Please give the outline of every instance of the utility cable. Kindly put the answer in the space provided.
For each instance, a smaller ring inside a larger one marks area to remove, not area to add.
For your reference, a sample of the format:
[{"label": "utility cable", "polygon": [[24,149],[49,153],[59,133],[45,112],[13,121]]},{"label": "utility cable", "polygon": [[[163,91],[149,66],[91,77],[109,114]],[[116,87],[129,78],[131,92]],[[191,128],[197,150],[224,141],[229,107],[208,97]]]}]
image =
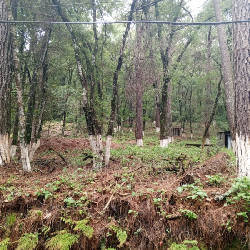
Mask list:
[{"label": "utility cable", "polygon": [[129,23],[134,24],[142,23],[157,24],[157,23],[170,25],[179,26],[186,26],[205,25],[213,25],[217,26],[218,25],[229,24],[246,23],[250,23],[250,20],[227,21],[219,22],[179,22],[159,21],[111,21],[107,21],[87,22],[72,22],[52,21],[10,21],[0,20],[0,23],[19,24],[67,24],[82,24],[86,25],[101,24],[101,25],[108,24],[125,24]]}]

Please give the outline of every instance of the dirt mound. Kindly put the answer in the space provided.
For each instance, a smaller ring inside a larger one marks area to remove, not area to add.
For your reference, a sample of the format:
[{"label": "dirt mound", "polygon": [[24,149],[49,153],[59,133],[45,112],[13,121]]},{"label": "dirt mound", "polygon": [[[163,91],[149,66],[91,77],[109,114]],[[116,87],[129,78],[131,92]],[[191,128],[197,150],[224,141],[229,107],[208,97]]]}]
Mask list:
[{"label": "dirt mound", "polygon": [[214,175],[220,173],[224,173],[228,172],[227,165],[228,167],[228,162],[226,161],[230,158],[228,154],[226,153],[219,153],[205,161],[202,165],[195,168],[187,172],[187,174],[200,179],[202,180],[207,177],[205,176],[207,175]]},{"label": "dirt mound", "polygon": [[[81,138],[58,138],[52,137],[54,138],[42,138],[41,141],[41,145],[38,150],[38,153],[42,151],[48,150],[51,148],[56,151],[61,151],[70,150],[68,151],[75,150],[81,150],[90,149],[90,145],[88,140]],[[112,148],[116,149],[122,147],[122,145],[115,143],[112,142],[111,147]],[[102,144],[105,146],[105,143]]]}]

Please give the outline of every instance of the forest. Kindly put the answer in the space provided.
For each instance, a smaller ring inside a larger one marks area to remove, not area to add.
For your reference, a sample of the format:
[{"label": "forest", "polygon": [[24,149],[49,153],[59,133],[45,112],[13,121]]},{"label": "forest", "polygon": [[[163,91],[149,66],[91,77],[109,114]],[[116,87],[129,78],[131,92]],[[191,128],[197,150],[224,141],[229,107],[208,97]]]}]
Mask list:
[{"label": "forest", "polygon": [[195,12],[190,7],[190,0],[0,0],[0,250],[16,249],[21,250],[46,249],[59,250],[80,249],[121,250],[140,249],[200,250],[213,249],[250,249],[250,123],[250,79],[249,75],[250,57],[250,0],[208,0],[200,4]]}]

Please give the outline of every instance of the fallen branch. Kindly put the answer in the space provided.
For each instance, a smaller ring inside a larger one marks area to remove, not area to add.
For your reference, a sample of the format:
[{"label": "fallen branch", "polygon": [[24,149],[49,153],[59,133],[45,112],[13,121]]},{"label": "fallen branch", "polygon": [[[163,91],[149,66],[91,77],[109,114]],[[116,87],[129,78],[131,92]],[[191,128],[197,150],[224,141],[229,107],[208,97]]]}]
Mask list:
[{"label": "fallen branch", "polygon": [[233,193],[231,190],[229,190],[223,194],[217,195],[214,199],[214,200],[219,201],[225,200],[227,197]]},{"label": "fallen branch", "polygon": [[50,146],[49,150],[54,151],[63,161],[67,166],[68,164],[68,163],[64,157],[61,155],[63,154],[61,154],[55,150],[51,147]]},{"label": "fallen branch", "polygon": [[[115,189],[113,194],[111,196],[108,202],[104,208],[103,210],[106,210],[110,203],[113,197],[116,192],[117,189]],[[123,182],[120,186],[120,187],[124,185],[124,183],[125,183],[127,182]]]}]

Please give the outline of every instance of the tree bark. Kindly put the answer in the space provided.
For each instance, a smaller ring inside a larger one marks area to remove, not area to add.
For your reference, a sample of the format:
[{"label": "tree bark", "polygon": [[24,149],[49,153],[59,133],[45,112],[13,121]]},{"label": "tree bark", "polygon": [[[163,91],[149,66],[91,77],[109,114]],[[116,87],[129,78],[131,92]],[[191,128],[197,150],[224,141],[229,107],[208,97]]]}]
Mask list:
[{"label": "tree bark", "polygon": [[[128,35],[130,30],[131,24],[132,23],[128,22],[126,28],[125,33],[124,33],[121,47],[117,65],[114,73],[113,80],[113,91],[111,105],[111,111],[107,133],[106,143],[105,156],[105,166],[108,166],[110,158],[110,148],[113,134],[114,124],[116,113],[117,98],[118,92],[118,79],[119,73],[123,64],[124,51]],[[133,15],[137,1],[138,0],[133,0],[130,10],[129,14],[128,21],[132,21]]]},{"label": "tree bark", "polygon": [[207,134],[209,131],[209,129],[214,117],[216,109],[219,99],[221,92],[221,86],[222,76],[218,84],[218,90],[216,98],[214,104],[209,120],[206,123],[206,125],[202,140],[202,147],[203,149],[207,138]]},{"label": "tree bark", "polygon": [[[232,68],[230,58],[227,42],[226,34],[224,25],[217,25],[217,29],[220,49],[222,64],[223,82],[225,87],[226,105],[227,112],[227,116],[230,128],[232,140],[233,142],[235,139],[235,118],[234,120],[235,114],[235,94],[233,80]],[[216,18],[217,23],[218,22],[222,22],[223,20],[223,16],[221,8],[220,0],[213,0]]]},{"label": "tree bark", "polygon": [[[15,80],[17,92],[17,100],[19,116],[20,139],[21,157],[24,171],[29,172],[31,171],[31,167],[30,162],[28,148],[26,144],[25,137],[25,128],[26,128],[24,111],[23,104],[23,95],[20,71],[21,73],[21,66],[20,61],[18,57],[19,51],[17,46],[16,37],[16,30],[14,25],[10,26],[10,30],[13,40],[12,39],[13,56],[14,72],[15,76]],[[9,17],[9,20],[13,20],[13,18],[10,12],[8,13]]]},{"label": "tree bark", "polygon": [[[0,25],[0,83],[0,166],[10,163],[11,159],[11,154],[10,150],[11,146],[10,133],[10,102],[11,98],[10,97],[11,93],[10,80],[11,71],[10,66],[11,59],[10,54],[11,50],[10,49],[11,42],[10,40],[11,36],[9,31],[10,25],[2,23]],[[8,12],[7,8],[8,8],[6,0],[0,0],[0,20],[8,20]]]},{"label": "tree bark", "polygon": [[135,67],[136,95],[136,131],[135,129],[136,135],[136,140],[137,146],[143,146],[143,85],[142,64],[142,52],[141,47],[142,33],[142,29],[138,24],[136,28],[136,41],[135,62]]},{"label": "tree bark", "polygon": [[[167,37],[166,48],[163,47],[162,36],[162,24],[157,24],[158,30],[158,40],[160,47],[160,51],[163,70],[163,76],[162,97],[161,101],[160,120],[160,147],[168,147],[168,145],[171,140],[172,134],[171,135],[172,130],[171,123],[172,125],[171,102],[171,82],[170,69],[172,62],[172,55],[173,39],[177,29],[173,26],[170,27],[170,30],[166,37]],[[157,1],[155,7],[156,15],[156,19],[159,20],[159,11]],[[173,22],[176,22],[179,16],[180,12],[181,11],[177,11],[176,15],[174,17]],[[182,5],[184,0],[181,0],[179,4],[180,8]]]},{"label": "tree bark", "polygon": [[[236,152],[238,168],[238,172],[239,176],[250,176],[250,128],[249,124],[250,118],[250,79],[249,75],[250,61],[250,57],[249,53],[250,49],[250,23],[243,23],[233,24],[233,37],[234,35],[233,44],[234,72],[235,90],[235,107],[236,111],[235,115],[236,135]],[[249,0],[233,0],[233,17],[234,21],[243,20],[250,20],[250,4]]]},{"label": "tree bark", "polygon": [[[102,140],[101,129],[98,123],[97,119],[93,105],[94,101],[93,92],[94,94],[94,84],[91,85],[90,94],[88,91],[88,83],[82,64],[80,55],[81,51],[78,43],[76,35],[70,24],[67,23],[66,26],[70,34],[73,43],[75,59],[77,64],[78,77],[82,85],[82,103],[88,130],[89,138],[90,145],[92,149],[94,155],[93,160],[93,169],[97,170],[101,168],[103,163],[103,147]],[[59,2],[56,0],[52,0],[57,7],[58,13],[64,22],[69,22],[69,20],[66,16],[65,12],[62,9]],[[96,30],[93,25],[94,31]],[[97,46],[97,43],[94,45]],[[90,99],[88,96],[89,93]]]},{"label": "tree bark", "polygon": [[212,43],[211,34],[212,26],[209,27],[209,28],[207,44],[207,66],[206,71],[207,76],[206,93],[206,99],[205,104],[206,102],[205,111],[205,132],[208,127],[207,133],[206,131],[204,134],[206,136],[205,140],[203,136],[202,143],[204,139],[204,144],[206,141],[206,144],[210,144],[210,138],[209,130],[210,124],[208,124],[211,105],[210,96],[211,90],[210,92],[211,86],[211,81],[210,77],[211,71],[211,49]]}]

